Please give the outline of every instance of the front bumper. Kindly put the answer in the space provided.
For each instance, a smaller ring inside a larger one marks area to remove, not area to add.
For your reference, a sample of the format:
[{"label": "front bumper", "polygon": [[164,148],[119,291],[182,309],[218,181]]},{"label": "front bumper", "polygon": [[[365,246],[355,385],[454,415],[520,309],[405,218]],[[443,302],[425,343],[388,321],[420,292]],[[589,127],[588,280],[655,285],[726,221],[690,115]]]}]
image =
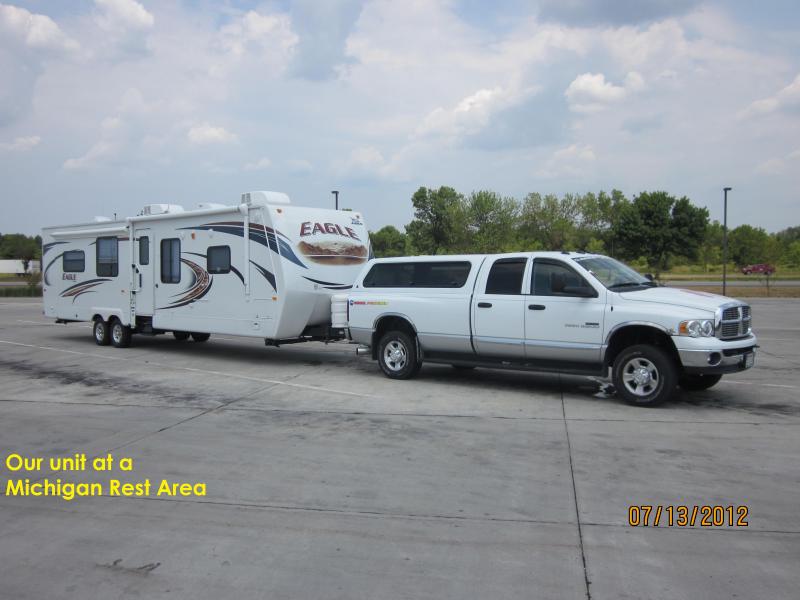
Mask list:
[{"label": "front bumper", "polygon": [[715,374],[722,374],[739,372],[751,368],[754,363],[754,357],[757,346],[757,341],[754,334],[742,339],[730,341],[724,341],[713,338],[689,338],[682,336],[673,337],[684,371],[690,373]]}]

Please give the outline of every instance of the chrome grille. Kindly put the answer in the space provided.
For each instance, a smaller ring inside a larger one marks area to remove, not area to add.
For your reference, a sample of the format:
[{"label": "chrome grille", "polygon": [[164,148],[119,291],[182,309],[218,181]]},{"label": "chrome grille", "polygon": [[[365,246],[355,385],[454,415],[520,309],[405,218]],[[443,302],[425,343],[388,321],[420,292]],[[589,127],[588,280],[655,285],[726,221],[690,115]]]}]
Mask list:
[{"label": "chrome grille", "polygon": [[745,305],[724,308],[722,312],[722,318],[718,328],[717,336],[721,339],[733,339],[746,336],[750,333],[752,319],[750,306]]}]

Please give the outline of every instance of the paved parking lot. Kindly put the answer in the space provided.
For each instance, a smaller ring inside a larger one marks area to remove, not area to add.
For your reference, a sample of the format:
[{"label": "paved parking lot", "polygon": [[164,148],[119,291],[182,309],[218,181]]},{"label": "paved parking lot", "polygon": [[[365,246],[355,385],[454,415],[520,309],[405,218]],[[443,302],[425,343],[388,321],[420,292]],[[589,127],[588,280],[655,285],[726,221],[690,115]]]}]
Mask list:
[{"label": "paved parking lot", "polygon": [[[386,379],[371,360],[356,357],[352,346],[312,344],[265,349],[261,340],[215,336],[206,344],[174,341],[171,336],[137,338],[128,350],[95,347],[88,325],[56,326],[43,318],[38,301],[0,300],[0,452],[49,457],[74,454],[131,456],[136,470],[119,478],[206,482],[205,498],[0,498],[0,596],[10,598],[285,598],[289,599],[502,598],[796,598],[800,579],[800,300],[754,300],[754,323],[762,347],[754,370],[726,378],[712,390],[685,396],[660,409],[633,408],[598,392],[598,386],[588,379],[484,370],[463,373],[444,366],[425,366],[418,379],[402,383]],[[748,528],[631,528],[627,522],[629,504],[748,505]],[[78,473],[72,480],[103,479]],[[3,467],[3,491],[10,473]]]}]

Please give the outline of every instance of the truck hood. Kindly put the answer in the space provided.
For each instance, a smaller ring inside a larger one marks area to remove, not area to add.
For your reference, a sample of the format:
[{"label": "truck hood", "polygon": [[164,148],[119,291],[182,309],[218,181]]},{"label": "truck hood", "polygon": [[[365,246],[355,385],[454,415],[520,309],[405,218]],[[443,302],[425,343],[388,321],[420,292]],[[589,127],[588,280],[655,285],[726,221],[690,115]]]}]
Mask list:
[{"label": "truck hood", "polygon": [[700,291],[678,288],[656,287],[637,291],[625,292],[618,294],[627,301],[651,302],[702,310],[714,312],[716,308],[723,304],[731,302],[730,298],[723,296]]}]

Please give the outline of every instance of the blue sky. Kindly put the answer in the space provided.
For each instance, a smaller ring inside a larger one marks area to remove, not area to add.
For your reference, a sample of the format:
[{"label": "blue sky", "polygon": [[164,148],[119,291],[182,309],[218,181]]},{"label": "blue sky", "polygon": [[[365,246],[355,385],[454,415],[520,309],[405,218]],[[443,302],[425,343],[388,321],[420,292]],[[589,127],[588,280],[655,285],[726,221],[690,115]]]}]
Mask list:
[{"label": "blue sky", "polygon": [[201,202],[235,203],[243,191],[269,189],[288,192],[297,205],[331,206],[330,190],[339,189],[341,204],[364,211],[370,229],[407,223],[412,218],[411,193],[420,186],[450,185],[464,192],[485,188],[520,198],[530,192],[557,193],[622,189],[629,197],[643,190],[664,189],[710,208],[712,218],[721,218],[722,186],[730,185],[729,224],[750,223],[773,231],[800,224],[800,4],[786,0],[759,3],[682,0],[522,0],[290,1],[251,2],[95,0],[71,2],[23,0],[0,5],[0,232],[34,232],[45,225],[82,221],[97,215],[135,215],[144,203],[171,202],[190,208]]}]

